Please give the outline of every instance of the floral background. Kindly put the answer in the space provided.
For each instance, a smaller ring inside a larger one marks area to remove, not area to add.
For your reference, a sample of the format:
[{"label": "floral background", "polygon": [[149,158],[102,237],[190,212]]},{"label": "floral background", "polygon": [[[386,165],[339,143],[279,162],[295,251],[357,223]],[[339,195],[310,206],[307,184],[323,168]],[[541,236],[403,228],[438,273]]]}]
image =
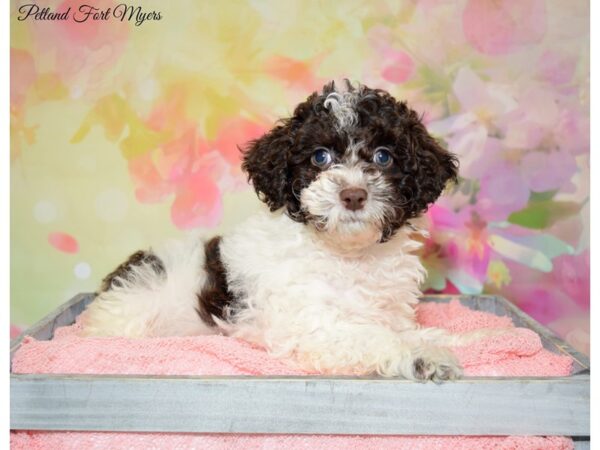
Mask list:
[{"label": "floral background", "polygon": [[[240,170],[237,146],[269,129],[275,119],[289,114],[294,105],[327,81],[344,77],[388,90],[423,114],[430,130],[461,158],[461,182],[427,212],[431,235],[422,254],[430,274],[425,288],[431,291],[502,294],[583,351],[589,352],[589,5],[587,1],[533,0],[313,1],[243,0],[222,2],[137,1],[144,11],[161,11],[161,20],[149,20],[136,27],[134,21],[17,21],[17,7],[28,2],[11,2],[11,322],[17,327],[27,326],[78,292],[94,290],[102,277],[129,253],[193,228],[212,234],[225,230],[259,207]],[[59,12],[80,7],[80,0],[41,3]],[[98,8],[115,7],[110,0],[93,2]]]}]

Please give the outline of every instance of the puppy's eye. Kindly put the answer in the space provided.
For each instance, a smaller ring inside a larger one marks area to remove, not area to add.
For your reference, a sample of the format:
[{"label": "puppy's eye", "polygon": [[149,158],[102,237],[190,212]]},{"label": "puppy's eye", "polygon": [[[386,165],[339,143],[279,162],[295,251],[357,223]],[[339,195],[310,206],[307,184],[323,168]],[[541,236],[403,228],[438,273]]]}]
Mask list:
[{"label": "puppy's eye", "polygon": [[392,163],[393,159],[388,149],[384,147],[378,147],[375,152],[373,157],[373,161],[381,168],[385,168],[389,167]]},{"label": "puppy's eye", "polygon": [[311,158],[311,163],[319,168],[323,168],[329,166],[332,161],[332,157],[330,152],[327,148],[323,147],[317,147],[313,154]]}]

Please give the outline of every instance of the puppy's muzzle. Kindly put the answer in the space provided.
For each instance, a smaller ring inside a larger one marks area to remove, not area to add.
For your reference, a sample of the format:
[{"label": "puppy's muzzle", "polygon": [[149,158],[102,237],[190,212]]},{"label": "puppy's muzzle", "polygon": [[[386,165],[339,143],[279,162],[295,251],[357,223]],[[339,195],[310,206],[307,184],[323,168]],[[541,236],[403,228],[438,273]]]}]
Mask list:
[{"label": "puppy's muzzle", "polygon": [[346,209],[353,211],[359,210],[363,208],[366,202],[368,194],[366,190],[361,188],[348,188],[340,191],[340,198]]}]

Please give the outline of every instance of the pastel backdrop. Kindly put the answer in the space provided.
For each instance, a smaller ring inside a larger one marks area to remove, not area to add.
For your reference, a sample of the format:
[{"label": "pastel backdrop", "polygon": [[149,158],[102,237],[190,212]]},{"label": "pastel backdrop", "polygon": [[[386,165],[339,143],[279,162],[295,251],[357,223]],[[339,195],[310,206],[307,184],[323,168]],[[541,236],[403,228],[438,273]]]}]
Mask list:
[{"label": "pastel backdrop", "polygon": [[[441,292],[502,294],[580,349],[589,352],[589,5],[587,1],[531,0],[391,1],[240,0],[223,2],[143,1],[134,3],[145,11],[160,11],[161,19],[141,23],[116,20],[86,21],[17,20],[17,8],[30,1],[11,1],[11,322],[19,328],[32,323],[78,292],[95,290],[102,276],[130,253],[194,228],[207,235],[224,231],[260,207],[239,168],[238,146],[268,130],[278,117],[288,115],[295,104],[329,80],[345,78],[388,90],[420,112],[432,133],[461,158],[461,181],[426,214],[432,234],[421,254],[430,274],[424,289]],[[59,12],[80,7],[81,1],[37,2]],[[111,0],[93,2],[100,9],[116,6]]]}]

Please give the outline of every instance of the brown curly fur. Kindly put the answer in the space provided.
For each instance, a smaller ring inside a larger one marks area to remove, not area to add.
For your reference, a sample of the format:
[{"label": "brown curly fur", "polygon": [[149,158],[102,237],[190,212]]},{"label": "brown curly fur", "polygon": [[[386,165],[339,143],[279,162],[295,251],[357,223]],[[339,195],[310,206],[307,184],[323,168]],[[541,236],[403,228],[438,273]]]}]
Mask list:
[{"label": "brown curly fur", "polygon": [[104,277],[101,283],[100,291],[107,291],[114,286],[121,286],[121,280],[127,280],[130,275],[133,266],[137,266],[143,264],[150,264],[155,272],[159,275],[163,275],[165,271],[162,261],[150,251],[139,250],[131,255],[129,257],[125,262],[121,264],[109,274]]}]

